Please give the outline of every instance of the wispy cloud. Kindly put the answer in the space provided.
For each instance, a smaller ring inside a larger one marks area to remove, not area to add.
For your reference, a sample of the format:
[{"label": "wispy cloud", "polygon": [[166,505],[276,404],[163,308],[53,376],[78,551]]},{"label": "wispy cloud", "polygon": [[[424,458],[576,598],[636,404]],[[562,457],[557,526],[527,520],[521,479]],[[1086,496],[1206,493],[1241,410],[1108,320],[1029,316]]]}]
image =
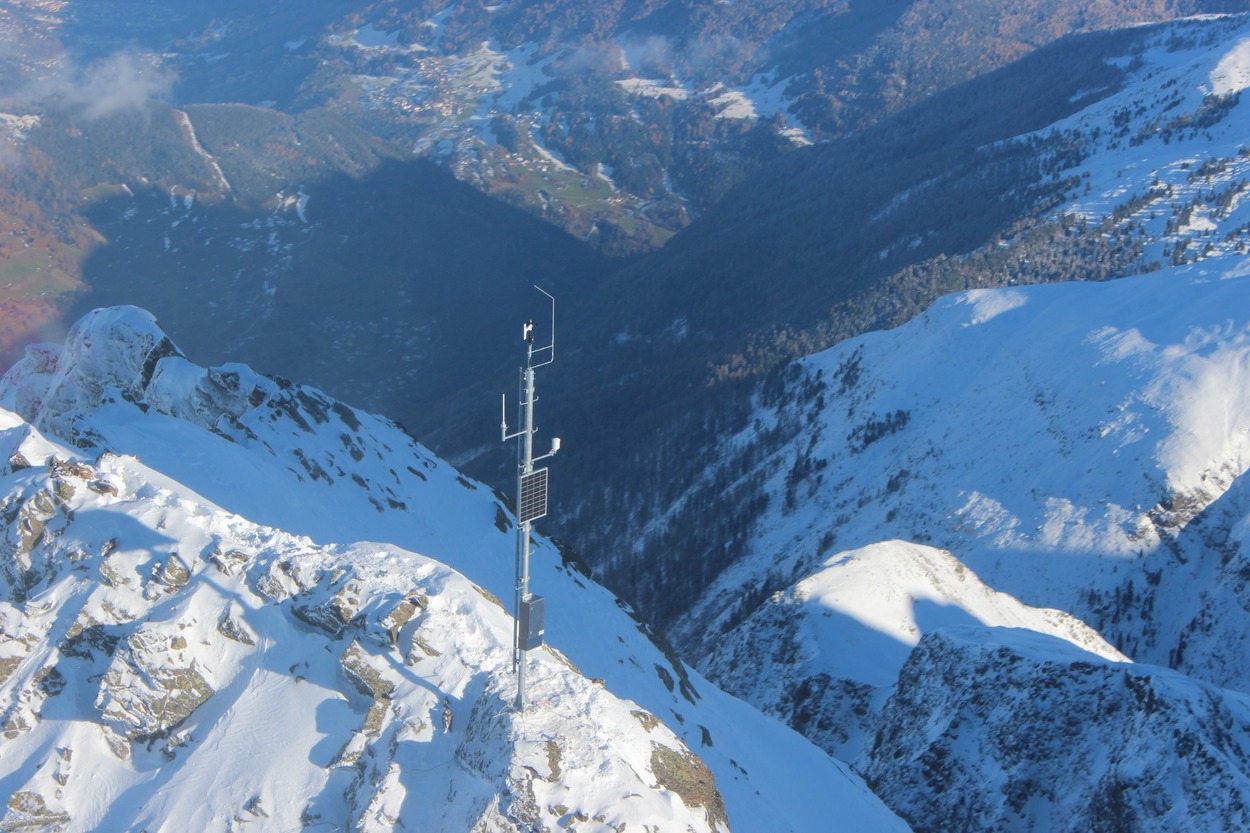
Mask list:
[{"label": "wispy cloud", "polygon": [[680,43],[671,38],[658,35],[653,35],[641,38],[626,38],[621,42],[627,64],[637,73],[644,76],[664,76],[675,74],[687,80],[694,80],[711,73],[714,78],[723,75],[726,67],[734,67],[750,57],[752,46],[730,36],[706,36]]},{"label": "wispy cloud", "polygon": [[52,76],[32,83],[6,103],[14,102],[67,109],[89,119],[98,119],[121,112],[139,110],[152,100],[168,100],[175,77],[162,67],[155,56],[141,53],[121,52],[84,66],[69,63]]},{"label": "wispy cloud", "polygon": [[629,39],[623,43],[626,59],[631,67],[643,74],[666,74],[671,71],[674,45],[672,38],[658,35],[653,35],[640,39]]},{"label": "wispy cloud", "polygon": [[623,56],[620,48],[614,44],[601,42],[565,45],[563,53],[559,57],[554,68],[559,74],[574,75],[595,72],[615,73],[621,69]]}]

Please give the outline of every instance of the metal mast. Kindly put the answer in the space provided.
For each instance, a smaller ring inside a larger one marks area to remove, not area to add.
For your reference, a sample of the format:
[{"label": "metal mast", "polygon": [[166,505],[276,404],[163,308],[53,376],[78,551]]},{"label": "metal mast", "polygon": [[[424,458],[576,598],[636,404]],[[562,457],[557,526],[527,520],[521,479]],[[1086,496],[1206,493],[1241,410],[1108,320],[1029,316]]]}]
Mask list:
[{"label": "metal mast", "polygon": [[535,370],[554,362],[555,298],[535,285],[537,290],[551,300],[551,342],[545,347],[534,347],[534,323],[531,319],[523,325],[523,338],[526,344],[526,366],[520,370],[519,431],[509,435],[506,417],[506,394],[502,402],[501,439],[505,441],[521,438],[518,448],[516,575],[515,591],[514,662],[518,682],[514,706],[519,712],[525,709],[525,653],[543,645],[545,599],[529,592],[529,564],[531,549],[531,523],[547,514],[547,468],[534,470],[534,463],[555,455],[560,449],[560,438],[553,438],[550,451],[536,459],[533,455],[533,437],[536,430],[533,423],[534,405],[537,399],[535,388]]}]

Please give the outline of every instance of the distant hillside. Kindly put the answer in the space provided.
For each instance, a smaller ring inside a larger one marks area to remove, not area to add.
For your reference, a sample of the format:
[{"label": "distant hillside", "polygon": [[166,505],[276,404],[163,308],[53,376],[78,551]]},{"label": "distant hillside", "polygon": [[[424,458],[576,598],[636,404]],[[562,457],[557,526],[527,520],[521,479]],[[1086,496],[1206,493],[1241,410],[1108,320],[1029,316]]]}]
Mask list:
[{"label": "distant hillside", "polygon": [[[1190,14],[1236,10],[1231,0],[1139,0],[1089,3],[1072,0],[1034,0],[1007,5],[976,0],[893,0],[886,2],[815,0],[699,4],[683,0],[595,3],[522,1],[483,8],[470,3],[375,2],[334,26],[341,50],[304,85],[305,94],[442,159],[478,186],[532,210],[609,251],[649,250],[720,201],[727,189],[796,146],[851,135],[929,96],[1011,63],[1066,35],[1140,22],[1158,22]],[[357,90],[344,85],[347,72]]]},{"label": "distant hillside", "polygon": [[[1250,689],[1244,639],[1246,473],[1250,460],[1250,392],[1245,383],[1250,351],[1245,255],[1115,281],[983,290],[947,296],[920,317],[895,330],[868,334],[799,362],[771,398],[762,401],[739,435],[722,438],[695,496],[703,489],[726,492],[740,505],[759,507],[742,542],[706,553],[719,576],[672,630],[677,642],[701,654],[769,595],[822,568],[833,554],[894,538],[942,547],[971,568],[985,583],[1030,605],[1060,609],[1082,619],[1133,660],[1171,666],[1217,685]],[[667,521],[672,527],[706,524],[704,517],[677,507]],[[672,547],[664,569],[676,574],[688,554]],[[661,601],[679,601],[674,578],[658,594]],[[740,475],[743,456],[753,462],[748,476]]]},{"label": "distant hillside", "polygon": [[[545,299],[531,288],[534,283],[571,302],[593,293],[608,267],[593,251],[527,214],[489,199],[427,162],[388,162],[362,177],[339,173],[306,181],[266,207],[247,208],[235,202],[173,201],[157,190],[141,191],[96,203],[87,216],[111,242],[83,263],[84,276],[92,288],[80,296],[71,310],[84,312],[99,305],[140,304],[151,310],[178,342],[213,361],[246,360],[271,372],[303,379],[345,398],[410,422],[440,406],[445,397],[474,383],[490,382],[489,393],[465,407],[496,417],[499,385],[511,392],[513,344],[521,321],[546,316]],[[226,154],[221,168],[234,184],[261,166]],[[309,164],[290,155],[295,143],[272,143],[274,157],[298,166]],[[473,441],[488,442],[497,429]]]},{"label": "distant hillside", "polygon": [[231,197],[245,207],[281,204],[282,195],[292,196],[303,186],[311,187],[321,178],[338,174],[359,177],[373,172],[384,161],[404,158],[396,149],[333,113],[323,110],[309,110],[293,116],[274,110],[238,104],[190,105],[186,110],[187,120],[202,151],[220,171]]},{"label": "distant hillside", "polygon": [[1093,629],[1067,612],[1025,606],[1009,595],[990,588],[951,553],[895,539],[831,555],[798,582],[772,595],[735,628],[717,638],[701,664],[704,672],[730,692],[783,719],[836,758],[857,762],[873,749],[880,727],[881,713],[911,652],[926,634],[975,623],[996,629],[1021,628],[1056,637],[1110,661],[1129,661]]},{"label": "distant hillside", "polygon": [[[752,387],[784,366],[786,361],[870,329],[894,326],[919,313],[940,294],[978,286],[1116,277],[1142,270],[1140,242],[1132,231],[1083,234],[1079,223],[1050,213],[1080,181],[1057,176],[1080,152],[1062,137],[1004,141],[1036,130],[1115,91],[1126,76],[1109,60],[1144,48],[1146,33],[1135,30],[1078,37],[1040,51],[1017,64],[945,93],[883,122],[859,137],[797,151],[752,179],[665,248],[618,271],[591,304],[567,312],[581,327],[549,399],[547,420],[568,425],[569,447],[583,449],[566,464],[578,487],[576,512],[564,527],[568,537],[596,556],[604,578],[628,595],[624,582],[663,586],[654,574],[635,570],[632,551],[651,563],[660,550],[699,553],[739,539],[754,513],[705,494],[705,521],[690,527],[691,539],[640,536],[697,482],[715,438],[744,427]],[[456,425],[432,416],[417,425],[440,448],[471,447]],[[491,463],[485,459],[472,469],[483,476]],[[690,568],[701,573],[707,560],[694,558]],[[654,603],[633,598],[646,610]]]},{"label": "distant hillside", "polygon": [[978,0],[770,0],[764,3],[697,3],[690,0],[616,0],[600,3],[524,0],[492,5],[424,0],[357,0],[349,4],[318,0],[293,6],[221,0],[197,4],[142,0],[140,6],[103,0],[67,3],[44,18],[45,33],[62,39],[72,62],[87,64],[139,46],[177,75],[170,92],[179,104],[234,102],[275,107],[290,114],[327,107],[379,136],[445,165],[459,177],[615,254],[654,249],[721,199],[729,187],[797,146],[856,133],[905,107],[1003,66],[1069,34],[1206,12],[1235,11],[1233,0],[1100,0],[1031,0],[1006,5]]}]

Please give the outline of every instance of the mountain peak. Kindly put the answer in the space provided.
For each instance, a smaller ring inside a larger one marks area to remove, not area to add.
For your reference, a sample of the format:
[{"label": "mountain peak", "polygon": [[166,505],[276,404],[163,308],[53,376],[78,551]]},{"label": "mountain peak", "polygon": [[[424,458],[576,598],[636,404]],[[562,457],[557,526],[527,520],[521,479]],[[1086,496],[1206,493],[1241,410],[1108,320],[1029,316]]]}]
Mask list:
[{"label": "mountain peak", "polygon": [[65,428],[73,419],[113,395],[135,401],[141,399],[160,359],[181,354],[150,313],[132,305],[93,310],[71,328],[64,347],[44,344],[27,347],[24,358],[4,377],[5,405],[39,425],[50,425],[57,429]]}]

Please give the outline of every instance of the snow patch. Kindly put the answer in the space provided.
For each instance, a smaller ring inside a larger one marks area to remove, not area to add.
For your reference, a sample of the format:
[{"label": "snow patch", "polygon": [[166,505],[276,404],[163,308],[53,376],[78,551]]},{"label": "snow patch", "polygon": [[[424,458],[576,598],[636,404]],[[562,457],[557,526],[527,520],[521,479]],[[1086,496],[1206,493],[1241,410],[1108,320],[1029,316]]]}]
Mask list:
[{"label": "snow patch", "polygon": [[651,98],[668,97],[678,100],[683,100],[690,97],[691,93],[686,87],[670,85],[658,80],[640,78],[618,79],[615,83],[626,92],[632,95]]},{"label": "snow patch", "polygon": [[1250,85],[1250,38],[1245,38],[1232,47],[1220,60],[1210,75],[1211,93],[1218,95],[1226,95],[1243,90]]},{"label": "snow patch", "polygon": [[957,302],[969,305],[972,309],[968,322],[963,326],[977,326],[992,320],[1005,313],[1021,308],[1028,303],[1028,294],[1013,290],[972,290],[958,297]]}]

